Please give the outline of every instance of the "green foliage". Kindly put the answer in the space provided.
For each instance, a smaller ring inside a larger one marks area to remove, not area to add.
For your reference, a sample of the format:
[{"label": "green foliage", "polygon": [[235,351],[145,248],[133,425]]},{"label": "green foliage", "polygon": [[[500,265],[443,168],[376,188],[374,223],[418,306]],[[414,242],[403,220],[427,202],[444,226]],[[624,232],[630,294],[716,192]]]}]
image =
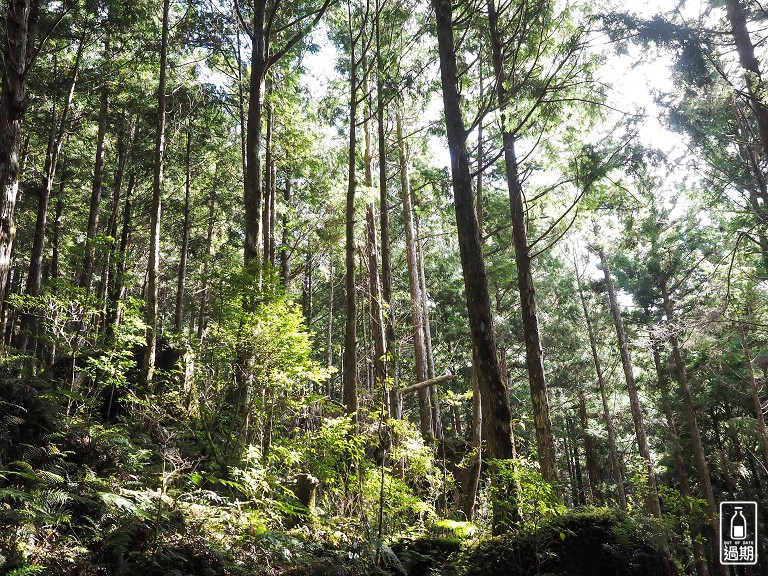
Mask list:
[{"label": "green foliage", "polygon": [[614,510],[587,508],[568,512],[539,525],[528,526],[516,533],[511,533],[486,540],[468,553],[464,560],[467,576],[518,576],[540,574],[567,574],[571,576],[639,576],[643,575],[672,576],[679,574],[665,549],[646,539],[648,535],[641,523]]},{"label": "green foliage", "polygon": [[491,495],[492,505],[494,509],[494,523],[501,522],[494,530],[502,531],[520,526],[535,525],[563,514],[566,509],[556,491],[554,486],[544,480],[537,466],[523,458],[514,460],[495,460],[489,463],[492,468]]}]

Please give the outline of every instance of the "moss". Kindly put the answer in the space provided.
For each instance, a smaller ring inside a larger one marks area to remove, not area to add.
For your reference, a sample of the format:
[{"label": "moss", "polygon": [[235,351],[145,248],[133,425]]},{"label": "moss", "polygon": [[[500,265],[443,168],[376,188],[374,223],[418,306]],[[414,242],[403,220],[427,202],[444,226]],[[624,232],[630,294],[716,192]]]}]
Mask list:
[{"label": "moss", "polygon": [[555,574],[562,576],[676,576],[678,573],[659,539],[651,538],[646,527],[618,511],[605,509],[583,509],[570,512],[547,523],[483,541],[467,554],[464,561],[467,576],[523,576],[543,574]]}]

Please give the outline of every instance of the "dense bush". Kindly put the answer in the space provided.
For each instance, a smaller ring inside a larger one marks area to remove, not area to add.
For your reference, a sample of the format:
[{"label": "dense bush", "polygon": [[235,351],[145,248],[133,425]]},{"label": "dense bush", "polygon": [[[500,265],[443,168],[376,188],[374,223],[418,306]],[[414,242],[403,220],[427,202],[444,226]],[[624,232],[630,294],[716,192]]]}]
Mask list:
[{"label": "dense bush", "polygon": [[663,539],[649,536],[654,530],[649,530],[638,520],[628,517],[617,511],[606,509],[583,509],[570,512],[545,523],[483,541],[466,556],[466,576],[530,576],[544,574],[563,576],[674,576],[680,573],[665,550]]}]

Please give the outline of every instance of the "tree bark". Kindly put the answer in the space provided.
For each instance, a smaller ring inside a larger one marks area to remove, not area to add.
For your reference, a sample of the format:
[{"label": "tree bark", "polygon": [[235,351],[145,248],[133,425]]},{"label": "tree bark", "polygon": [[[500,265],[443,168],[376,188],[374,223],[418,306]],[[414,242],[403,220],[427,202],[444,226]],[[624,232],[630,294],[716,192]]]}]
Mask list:
[{"label": "tree bark", "polygon": [[[416,383],[428,380],[426,349],[424,334],[422,297],[419,276],[419,266],[417,257],[416,236],[406,150],[402,129],[402,118],[398,109],[396,120],[396,129],[403,209],[403,217],[405,233],[406,258],[407,262],[411,308],[411,315],[413,326],[413,339]],[[421,432],[425,440],[431,441],[435,436],[430,396],[430,390],[422,387],[419,391],[419,407]]]},{"label": "tree bark", "polygon": [[607,429],[612,472],[617,489],[618,502],[623,510],[627,510],[627,503],[623,480],[623,469],[618,452],[615,431],[607,397],[604,377],[596,340],[586,301],[577,270],[576,270],[579,293],[583,311],[594,364],[599,385],[605,423]]},{"label": "tree bark", "polygon": [[185,183],[184,212],[182,243],[180,254],[180,260],[177,278],[177,288],[174,319],[174,331],[181,334],[183,324],[184,314],[184,298],[186,282],[187,264],[189,249],[191,212],[191,130],[188,126],[186,137],[185,166],[186,164]]},{"label": "tree bark", "polygon": [[28,103],[26,95],[26,84],[29,71],[35,52],[34,46],[40,17],[41,7],[41,0],[8,0],[5,15],[5,31],[2,52],[3,59],[2,90],[0,97],[0,298],[5,298],[11,264],[11,254],[15,232],[14,215],[18,192],[18,182],[20,170],[20,137],[21,127]]},{"label": "tree bark", "polygon": [[635,383],[631,358],[615,290],[604,249],[599,249],[599,255],[608,293],[611,311],[617,335],[621,360],[630,399],[630,404],[640,456],[646,461],[647,468],[649,492],[646,504],[647,512],[657,517],[661,516],[656,477],[644,426],[642,410],[639,400],[638,391]]},{"label": "tree bark", "polygon": [[154,372],[158,322],[158,288],[160,257],[160,240],[161,206],[164,170],[166,107],[166,83],[169,25],[170,0],[163,0],[162,33],[160,59],[159,84],[157,93],[158,105],[154,158],[154,167],[150,230],[150,243],[148,259],[146,311],[145,318],[147,329],[146,348],[142,366],[142,380],[152,389]]},{"label": "tree bark", "polygon": [[493,58],[494,73],[496,78],[498,104],[501,111],[502,138],[511,214],[518,284],[521,304],[522,325],[526,348],[526,356],[538,453],[542,474],[545,480],[553,483],[557,482],[556,454],[548,401],[540,331],[539,327],[530,253],[528,242],[525,209],[515,149],[515,136],[507,129],[505,109],[507,102],[505,86],[504,63],[502,59],[502,42],[498,25],[498,16],[493,0],[488,0],[488,9],[490,36]]}]

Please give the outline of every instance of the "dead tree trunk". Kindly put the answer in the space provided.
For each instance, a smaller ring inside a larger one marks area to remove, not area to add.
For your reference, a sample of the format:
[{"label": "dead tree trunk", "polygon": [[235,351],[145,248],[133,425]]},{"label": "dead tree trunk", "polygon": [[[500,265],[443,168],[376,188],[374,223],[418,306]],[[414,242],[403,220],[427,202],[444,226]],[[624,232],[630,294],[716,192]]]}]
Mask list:
[{"label": "dead tree trunk", "polygon": [[[406,255],[411,303],[411,314],[413,325],[413,335],[416,381],[420,382],[428,379],[423,320],[423,312],[416,244],[416,237],[407,161],[407,155],[402,130],[402,119],[398,110],[396,120],[397,140],[403,208],[403,217],[405,232]],[[429,388],[419,389],[419,406],[421,430],[422,436],[427,440],[432,440],[435,436],[433,423]]]}]

